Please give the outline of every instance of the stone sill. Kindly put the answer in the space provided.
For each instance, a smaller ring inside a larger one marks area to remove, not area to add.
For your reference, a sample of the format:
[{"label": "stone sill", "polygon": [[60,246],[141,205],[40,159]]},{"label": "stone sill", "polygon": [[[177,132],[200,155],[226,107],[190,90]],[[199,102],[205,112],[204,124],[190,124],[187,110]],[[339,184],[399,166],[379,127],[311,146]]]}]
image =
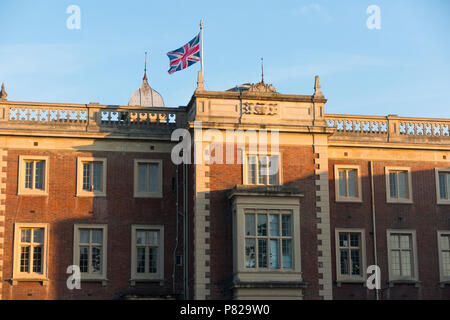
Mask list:
[{"label": "stone sill", "polygon": [[415,280],[390,280],[392,281],[388,281],[389,287],[391,288],[395,286],[396,285],[401,284],[405,284],[414,285],[414,287],[419,288],[421,287],[421,281]]},{"label": "stone sill", "polygon": [[131,287],[132,287],[136,286],[136,283],[158,283],[160,287],[161,286],[164,286],[164,279],[130,279],[129,282]]},{"label": "stone sill", "polygon": [[301,288],[306,288],[310,283],[306,281],[288,281],[284,282],[280,281],[269,281],[253,282],[235,281],[232,285],[232,289],[239,288],[257,288],[261,289],[268,288],[294,288],[292,289]]},{"label": "stone sill", "polygon": [[88,279],[84,278],[86,279],[81,278],[80,282],[97,282],[102,284],[102,286],[106,286],[108,281],[110,280],[107,279],[94,279],[96,278],[91,279],[87,278]]},{"label": "stone sill", "polygon": [[38,282],[43,286],[48,286],[49,280],[50,279],[44,278],[46,279],[32,278],[16,278],[14,279],[10,279],[11,285],[13,285],[14,286],[19,284],[19,282]]},{"label": "stone sill", "polygon": [[344,284],[348,284],[363,285],[363,287],[366,287],[366,280],[362,279],[339,279],[341,280],[337,280],[336,283],[337,287],[341,287],[343,283]]}]

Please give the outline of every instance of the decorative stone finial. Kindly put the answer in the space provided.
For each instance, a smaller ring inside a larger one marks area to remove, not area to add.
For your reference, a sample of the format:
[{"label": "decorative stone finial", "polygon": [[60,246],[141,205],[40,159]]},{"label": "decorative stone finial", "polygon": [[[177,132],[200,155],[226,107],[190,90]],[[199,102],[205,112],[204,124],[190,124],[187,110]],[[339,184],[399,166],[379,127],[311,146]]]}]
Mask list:
[{"label": "decorative stone finial", "polygon": [[0,100],[6,100],[7,96],[7,92],[6,94],[4,83],[2,83],[2,85],[0,93]]},{"label": "decorative stone finial", "polygon": [[204,90],[204,83],[203,74],[203,70],[199,70],[198,73],[197,87],[196,91],[199,91]]},{"label": "decorative stone finial", "polygon": [[148,80],[146,71],[147,61],[148,63],[147,56],[147,52],[145,52],[145,63],[144,74],[143,81],[147,81]]},{"label": "decorative stone finial", "polygon": [[321,91],[321,88],[319,76],[317,76],[319,75],[315,76],[314,94],[314,97],[322,98],[324,97]]}]

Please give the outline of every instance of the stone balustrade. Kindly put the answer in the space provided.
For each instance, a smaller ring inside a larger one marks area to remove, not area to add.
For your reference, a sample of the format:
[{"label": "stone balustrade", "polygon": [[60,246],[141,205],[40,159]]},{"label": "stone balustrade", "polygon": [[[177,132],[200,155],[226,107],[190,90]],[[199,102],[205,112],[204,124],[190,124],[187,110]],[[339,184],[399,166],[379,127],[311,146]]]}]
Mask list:
[{"label": "stone balustrade", "polygon": [[384,116],[366,116],[325,114],[325,119],[328,127],[336,129],[333,139],[359,138],[359,140],[376,140],[390,142],[400,141],[405,142],[417,142],[450,143],[450,119],[440,119],[401,117],[394,115]]},{"label": "stone balustrade", "polygon": [[176,108],[145,108],[137,109],[136,107],[120,106],[106,106],[95,103],[84,105],[71,105],[65,104],[59,105],[55,104],[11,102],[0,103],[0,129],[24,129],[57,130],[99,132],[106,131],[110,132],[135,131],[152,133],[169,133],[178,127],[183,127],[186,120],[186,112],[184,107]]}]

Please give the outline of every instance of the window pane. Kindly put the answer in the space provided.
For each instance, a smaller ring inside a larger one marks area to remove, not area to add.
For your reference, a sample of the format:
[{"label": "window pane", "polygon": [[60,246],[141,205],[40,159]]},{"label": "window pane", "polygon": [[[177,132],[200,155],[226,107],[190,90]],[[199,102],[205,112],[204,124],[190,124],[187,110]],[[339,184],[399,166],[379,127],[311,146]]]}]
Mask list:
[{"label": "window pane", "polygon": [[255,215],[253,214],[246,214],[245,217],[245,235],[248,236],[255,236]]},{"label": "window pane", "polygon": [[157,273],[157,266],[158,252],[158,248],[149,248],[149,272],[152,273]]},{"label": "window pane", "polygon": [[348,275],[349,273],[349,262],[348,251],[346,250],[340,250],[340,266],[341,274],[344,275]]},{"label": "window pane", "polygon": [[448,182],[450,177],[450,174],[446,173],[439,173],[439,184],[440,198],[443,199],[449,199],[449,194],[448,190],[449,184]]},{"label": "window pane", "polygon": [[40,273],[42,272],[42,248],[41,246],[37,246],[33,248],[33,272]]},{"label": "window pane", "polygon": [[136,243],[142,245],[146,243],[146,231],[137,231],[136,234]]},{"label": "window pane", "polygon": [[396,250],[392,250],[394,251],[391,251],[391,268],[394,276],[400,276],[401,275],[400,270],[400,251]]},{"label": "window pane", "polygon": [[95,162],[93,165],[93,190],[96,191],[101,191],[102,189],[102,172],[103,164],[99,162]]},{"label": "window pane", "polygon": [[450,251],[444,251],[446,252],[442,252],[442,260],[443,270],[443,274],[445,277],[449,277],[450,275]]},{"label": "window pane", "polygon": [[442,235],[440,241],[441,239],[441,250],[450,250],[450,235]]},{"label": "window pane", "polygon": [[410,243],[410,238],[412,238],[408,235],[401,235],[400,238],[400,247],[403,249],[409,249],[411,248]]},{"label": "window pane", "polygon": [[258,236],[267,236],[267,215],[263,214],[259,214],[258,217]]},{"label": "window pane", "polygon": [[146,192],[147,190],[147,181],[148,177],[147,170],[147,165],[145,164],[139,164],[138,167],[138,190],[141,192]]},{"label": "window pane", "polygon": [[291,236],[292,234],[291,217],[291,215],[283,215],[282,218],[282,236]]},{"label": "window pane", "polygon": [[402,271],[401,269],[402,276],[410,276],[412,275],[411,268],[411,252],[409,251],[402,251],[401,254],[401,261]]},{"label": "window pane", "polygon": [[346,187],[346,174],[345,170],[339,170],[339,195],[344,197],[347,196]]},{"label": "window pane", "polygon": [[25,179],[25,188],[33,189],[32,182],[33,166],[33,162],[31,161],[27,161],[25,165],[26,166]]},{"label": "window pane", "polygon": [[43,243],[43,229],[37,229],[33,230],[33,242],[36,243]]},{"label": "window pane", "polygon": [[156,164],[150,164],[149,167],[149,192],[157,192],[158,186],[158,165]]},{"label": "window pane", "polygon": [[21,232],[21,242],[24,243],[29,243],[31,239],[31,229],[22,229]]},{"label": "window pane", "polygon": [[149,231],[148,234],[148,244],[151,245],[158,245],[159,241],[158,239],[159,233],[158,231]]},{"label": "window pane", "polygon": [[349,246],[348,241],[348,234],[344,233],[340,233],[339,236],[339,246],[342,247],[347,247]]},{"label": "window pane", "polygon": [[389,175],[390,193],[390,197],[393,198],[397,198],[397,174],[394,172],[390,172]]},{"label": "window pane", "polygon": [[91,170],[91,164],[89,163],[83,163],[83,190],[87,191],[91,191],[91,176],[90,178]]},{"label": "window pane", "polygon": [[88,271],[88,254],[89,250],[88,247],[80,247],[80,259],[79,264],[80,268],[80,272],[83,272],[87,273]]},{"label": "window pane", "polygon": [[279,233],[279,215],[270,215],[270,235],[273,236],[277,236],[281,235]]},{"label": "window pane", "polygon": [[97,230],[92,230],[92,243],[98,244],[102,244],[103,239],[102,238],[102,234],[103,234],[102,230],[95,229]]},{"label": "window pane", "polygon": [[255,256],[256,250],[255,243],[255,239],[246,239],[245,244],[245,264],[246,268],[256,268],[256,254]]},{"label": "window pane", "polygon": [[29,272],[29,266],[30,260],[29,262],[30,256],[30,247],[28,246],[24,246],[26,247],[21,247],[21,253],[20,268],[20,272]]},{"label": "window pane", "polygon": [[396,249],[400,248],[400,246],[399,242],[400,236],[396,235],[391,235],[390,238],[390,245],[392,249]]},{"label": "window pane", "polygon": [[360,235],[358,234],[353,233],[351,234],[350,235],[350,246],[353,247],[359,247],[360,237]]},{"label": "window pane", "polygon": [[95,273],[101,273],[101,247],[92,247],[92,272]]},{"label": "window pane", "polygon": [[80,230],[80,243],[85,244],[89,243],[89,235],[90,231],[88,230]]},{"label": "window pane", "polygon": [[268,169],[267,171],[268,162],[267,157],[263,156],[259,157],[259,184],[263,184],[266,185],[267,183],[267,179]]},{"label": "window pane", "polygon": [[270,240],[270,264],[271,268],[277,269],[280,268],[279,259],[279,241],[277,240]]},{"label": "window pane", "polygon": [[361,275],[361,270],[360,255],[360,251],[358,250],[351,250],[351,254],[352,270],[352,275]]},{"label": "window pane", "polygon": [[399,197],[404,199],[407,198],[408,198],[407,187],[407,172],[399,172],[398,175],[398,185]]},{"label": "window pane", "polygon": [[270,161],[268,169],[269,179],[269,185],[276,185],[278,184],[279,176],[279,159],[278,155],[277,155],[269,157]]},{"label": "window pane", "polygon": [[445,194],[447,194],[446,199],[450,199],[450,173],[446,173],[447,180],[446,183],[446,189],[447,193]]},{"label": "window pane", "polygon": [[267,268],[267,240],[258,240],[258,267],[261,268]]},{"label": "window pane", "polygon": [[248,162],[247,168],[248,182],[246,183],[251,184],[256,184],[256,157],[254,156],[250,156],[247,158]]},{"label": "window pane", "polygon": [[292,240],[282,240],[282,267],[285,268],[291,269],[292,267]]},{"label": "window pane", "polygon": [[38,189],[44,189],[44,161],[36,161],[35,164],[35,188]]},{"label": "window pane", "polygon": [[356,190],[356,174],[357,170],[349,170],[348,173],[348,196],[351,197],[357,197]]},{"label": "window pane", "polygon": [[137,273],[145,273],[145,248],[141,247],[139,248],[137,248]]}]

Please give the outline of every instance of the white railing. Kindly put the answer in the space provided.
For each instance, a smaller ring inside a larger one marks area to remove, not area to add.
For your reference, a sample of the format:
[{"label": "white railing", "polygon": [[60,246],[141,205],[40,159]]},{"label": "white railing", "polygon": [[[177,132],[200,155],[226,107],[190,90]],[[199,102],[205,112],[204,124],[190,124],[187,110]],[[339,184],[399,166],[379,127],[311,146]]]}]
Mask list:
[{"label": "white railing", "polygon": [[327,126],[336,129],[335,136],[357,136],[388,137],[419,138],[435,138],[450,139],[450,119],[411,118],[392,115],[384,117],[376,116],[365,116],[343,115],[327,114],[325,117]]}]

